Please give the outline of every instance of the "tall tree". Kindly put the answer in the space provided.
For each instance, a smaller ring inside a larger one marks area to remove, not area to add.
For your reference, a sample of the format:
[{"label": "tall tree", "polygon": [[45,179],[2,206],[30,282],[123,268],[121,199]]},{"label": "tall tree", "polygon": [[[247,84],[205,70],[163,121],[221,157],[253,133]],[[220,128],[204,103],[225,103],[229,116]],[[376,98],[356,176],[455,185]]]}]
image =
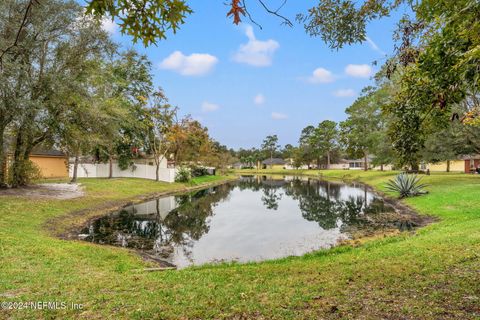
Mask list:
[{"label": "tall tree", "polygon": [[338,131],[336,122],[329,120],[323,120],[318,126],[315,130],[313,137],[316,146],[319,154],[327,156],[326,164],[326,168],[329,169],[330,167],[331,157],[332,153],[338,145]]},{"label": "tall tree", "polygon": [[[302,157],[305,164],[306,164],[310,167],[311,162],[315,160],[320,158],[316,154],[315,149],[314,136],[315,130],[315,126],[310,125],[301,130],[301,134],[299,140],[299,147],[301,150]],[[319,164],[319,160],[317,160],[317,167]]]},{"label": "tall tree", "polygon": [[262,150],[268,154],[270,155],[270,161],[271,169],[273,166],[273,156],[276,150],[280,147],[278,144],[278,136],[276,135],[268,135],[264,140],[261,146]]},{"label": "tall tree", "polygon": [[340,123],[341,133],[341,142],[346,146],[346,151],[350,157],[364,158],[364,171],[368,170],[368,155],[370,154],[381,157],[377,162],[382,166],[387,159],[383,159],[382,155],[387,152],[386,147],[382,142],[390,139],[387,135],[386,128],[387,119],[385,114],[382,113],[381,107],[385,104],[389,94],[385,88],[375,90],[372,86],[364,89],[363,93],[351,106],[346,109],[347,119]]},{"label": "tall tree", "polygon": [[[25,182],[26,173],[23,169],[29,167],[29,155],[33,148],[52,139],[61,117],[70,108],[65,102],[65,93],[76,89],[76,85],[85,75],[87,62],[101,55],[110,45],[107,34],[99,28],[99,23],[90,19],[82,19],[83,15],[81,7],[76,2],[55,0],[44,4],[33,11],[23,28],[20,39],[21,44],[11,48],[8,55],[3,57],[2,62],[1,83],[5,81],[10,84],[2,87],[2,97],[13,98],[8,104],[12,105],[11,111],[14,115],[14,121],[9,122],[9,131],[12,135],[10,148],[13,149],[13,161],[11,169],[11,182],[14,187]],[[1,34],[8,34],[7,30],[15,29],[12,13],[18,3],[14,0],[2,2],[7,11]],[[8,36],[0,41],[4,43],[9,41]],[[8,120],[8,115],[4,113],[2,117]],[[6,110],[4,102],[1,110]],[[6,132],[0,132],[3,138]],[[16,92],[10,90],[15,88]]]},{"label": "tall tree", "polygon": [[175,122],[172,128],[171,136],[173,142],[172,151],[175,163],[177,165],[184,163],[191,164],[198,164],[209,151],[211,147],[211,140],[208,133],[208,129],[202,126],[198,121],[194,120],[189,116],[187,116]]},{"label": "tall tree", "polygon": [[137,150],[143,145],[146,140],[146,134],[148,131],[145,125],[147,120],[148,115],[145,111],[145,105],[152,90],[152,84],[151,63],[146,56],[138,54],[135,50],[129,50],[119,54],[111,61],[105,65],[105,75],[107,78],[102,84],[101,94],[103,103],[111,110],[115,109],[118,114],[118,118],[109,126],[109,130],[103,135],[103,140],[99,145],[100,159],[109,162],[109,177],[113,178],[113,165],[115,159],[118,162],[120,169],[127,169],[130,165],[132,158],[135,156],[133,150]]},{"label": "tall tree", "polygon": [[154,95],[154,105],[149,109],[150,119],[149,125],[150,135],[150,148],[154,156],[156,167],[156,181],[159,181],[159,170],[161,161],[166,161],[168,152],[172,151],[172,143],[173,139],[172,134],[172,130],[177,114],[178,108],[169,104],[167,99],[162,90],[158,90]]}]

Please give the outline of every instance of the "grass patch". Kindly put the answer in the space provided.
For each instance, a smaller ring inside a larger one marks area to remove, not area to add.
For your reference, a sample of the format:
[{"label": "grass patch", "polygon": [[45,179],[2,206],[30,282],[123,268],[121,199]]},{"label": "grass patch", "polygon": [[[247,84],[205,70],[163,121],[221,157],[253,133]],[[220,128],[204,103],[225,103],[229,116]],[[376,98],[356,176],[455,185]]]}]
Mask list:
[{"label": "grass patch", "polygon": [[[421,213],[436,216],[441,221],[418,230],[414,235],[404,234],[369,241],[358,247],[343,246],[306,255],[259,263],[241,264],[227,264],[190,268],[184,270],[146,273],[134,271],[145,267],[146,263],[136,255],[119,248],[94,245],[86,242],[61,240],[50,235],[44,224],[70,212],[92,208],[106,202],[122,201],[142,195],[183,189],[192,186],[219,181],[219,177],[208,177],[196,180],[190,184],[169,184],[137,179],[79,179],[88,192],[84,198],[69,200],[39,200],[34,202],[21,197],[2,197],[0,204],[0,301],[63,301],[83,304],[83,310],[2,310],[0,318],[25,319],[51,318],[118,319],[141,319],[148,318],[171,319],[360,319],[478,319],[480,315],[480,206],[480,176],[461,174],[434,174],[424,177],[429,195],[406,199],[405,203]],[[384,192],[384,183],[396,173],[331,170],[318,172],[310,171],[294,173],[320,175],[330,178],[348,178],[365,182]],[[287,174],[287,171],[273,172],[262,169],[262,173]]]}]

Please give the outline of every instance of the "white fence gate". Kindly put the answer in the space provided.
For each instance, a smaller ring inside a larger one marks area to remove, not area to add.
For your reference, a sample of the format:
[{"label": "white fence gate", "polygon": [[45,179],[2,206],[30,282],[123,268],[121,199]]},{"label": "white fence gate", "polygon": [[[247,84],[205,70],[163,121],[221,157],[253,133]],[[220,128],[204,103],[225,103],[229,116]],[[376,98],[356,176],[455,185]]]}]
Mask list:
[{"label": "white fence gate", "polygon": [[[118,165],[119,164],[114,163],[112,169],[112,176],[115,177],[136,178],[140,178],[152,180],[156,180],[156,165],[141,164],[137,164],[125,170],[121,170]],[[82,178],[107,178],[109,175],[109,164],[97,163],[99,164],[85,164],[79,163],[77,170],[77,177]],[[160,167],[159,172],[159,180],[166,182],[174,182],[175,179],[176,169]],[[73,177],[73,164],[70,164],[69,169],[69,176]]]}]

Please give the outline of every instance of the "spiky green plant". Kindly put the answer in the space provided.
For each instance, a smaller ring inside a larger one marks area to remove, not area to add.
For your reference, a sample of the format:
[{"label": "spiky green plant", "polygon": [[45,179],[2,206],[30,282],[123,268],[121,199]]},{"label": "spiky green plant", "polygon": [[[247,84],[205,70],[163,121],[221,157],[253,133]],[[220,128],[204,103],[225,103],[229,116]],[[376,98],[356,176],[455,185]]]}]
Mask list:
[{"label": "spiky green plant", "polygon": [[386,184],[386,188],[387,190],[399,193],[401,199],[403,198],[425,194],[428,192],[422,189],[428,185],[421,182],[421,177],[413,174],[402,173],[398,175],[392,180],[391,178]]}]

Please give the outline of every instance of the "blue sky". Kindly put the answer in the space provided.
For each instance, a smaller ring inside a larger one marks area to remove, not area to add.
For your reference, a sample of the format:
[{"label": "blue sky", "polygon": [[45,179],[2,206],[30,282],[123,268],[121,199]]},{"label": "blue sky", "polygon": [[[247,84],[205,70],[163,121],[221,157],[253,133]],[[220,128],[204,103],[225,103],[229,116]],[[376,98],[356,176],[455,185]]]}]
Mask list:
[{"label": "blue sky", "polygon": [[[236,26],[225,16],[228,9],[222,0],[209,1],[190,1],[194,13],[188,17],[186,23],[176,35],[171,35],[156,46],[145,48],[140,44],[133,45],[130,38],[122,35],[114,25],[106,23],[105,28],[110,31],[114,40],[121,43],[125,48],[134,47],[149,57],[153,64],[155,85],[163,88],[172,103],[179,106],[182,114],[189,114],[209,128],[210,134],[217,140],[230,147],[258,147],[266,135],[277,134],[281,144],[296,144],[301,130],[309,124],[315,125],[326,119],[340,121],[345,118],[344,110],[353,102],[362,88],[372,83],[370,76],[379,68],[372,65],[373,60],[385,61],[385,54],[391,54],[393,49],[392,35],[401,12],[371,24],[368,29],[368,36],[373,42],[350,46],[337,51],[329,49],[319,38],[310,38],[301,25],[295,24],[293,28],[280,25],[280,20],[252,4],[249,8],[256,21],[262,25],[262,30],[245,19],[242,25]],[[314,5],[316,1],[289,1],[281,12],[293,20],[296,14]]]}]

